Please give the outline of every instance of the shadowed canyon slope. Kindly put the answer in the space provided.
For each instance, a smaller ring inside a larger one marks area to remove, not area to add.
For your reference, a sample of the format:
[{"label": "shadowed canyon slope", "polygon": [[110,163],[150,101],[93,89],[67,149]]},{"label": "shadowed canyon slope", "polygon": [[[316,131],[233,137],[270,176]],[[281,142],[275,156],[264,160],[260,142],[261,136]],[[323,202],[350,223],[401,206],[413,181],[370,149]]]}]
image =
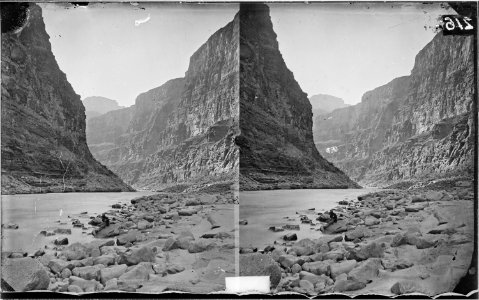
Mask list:
[{"label": "shadowed canyon slope", "polygon": [[240,189],[247,190],[290,188],[339,188],[354,187],[358,186],[342,172],[320,155],[314,145],[312,133],[312,107],[306,95],[295,80],[292,72],[288,69],[278,48],[278,44],[269,13],[269,9],[266,5],[252,4],[241,4],[240,9],[240,124],[241,135],[237,139],[237,143],[240,147]]},{"label": "shadowed canyon slope", "polygon": [[419,180],[426,180],[454,176],[472,176],[473,172],[474,139],[472,110],[474,93],[473,38],[465,36],[444,36],[440,33],[417,54],[411,75],[397,78],[385,85],[363,94],[361,103],[345,108],[338,109],[325,116],[317,117],[314,135],[317,147],[326,158],[334,163],[355,180],[362,183],[372,185],[380,185],[410,181],[410,185]]},{"label": "shadowed canyon slope", "polygon": [[79,95],[74,92],[65,75],[59,68],[51,49],[48,35],[45,30],[41,8],[34,4],[30,4],[28,21],[24,27],[16,31],[2,32],[2,120],[1,124],[2,184],[2,194],[74,191],[127,191],[131,189],[109,170],[94,159],[87,146],[85,135],[85,111]]},{"label": "shadowed canyon slope", "polygon": [[184,78],[173,79],[162,85],[138,96],[134,106],[110,112],[88,121],[87,138],[90,149],[97,159],[115,171],[122,179],[136,187],[146,189],[157,189],[175,186],[180,190],[189,187],[193,189],[202,188],[212,183],[230,183],[237,180],[239,155],[234,140],[238,132],[239,56],[239,21],[237,15],[234,20],[213,34],[191,57],[189,67]]}]

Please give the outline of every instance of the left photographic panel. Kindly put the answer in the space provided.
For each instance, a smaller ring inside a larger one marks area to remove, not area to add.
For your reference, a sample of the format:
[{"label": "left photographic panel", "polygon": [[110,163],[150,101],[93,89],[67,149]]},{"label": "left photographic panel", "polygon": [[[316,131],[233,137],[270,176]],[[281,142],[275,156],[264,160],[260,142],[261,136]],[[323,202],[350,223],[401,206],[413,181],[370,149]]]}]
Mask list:
[{"label": "left photographic panel", "polygon": [[235,256],[237,249],[239,152],[234,140],[239,134],[239,4],[109,3],[75,5],[68,3],[1,3],[1,137],[2,291],[22,292],[40,290],[78,294],[89,292],[117,291],[151,293],[174,291],[205,293],[225,290],[225,278],[237,274]]}]

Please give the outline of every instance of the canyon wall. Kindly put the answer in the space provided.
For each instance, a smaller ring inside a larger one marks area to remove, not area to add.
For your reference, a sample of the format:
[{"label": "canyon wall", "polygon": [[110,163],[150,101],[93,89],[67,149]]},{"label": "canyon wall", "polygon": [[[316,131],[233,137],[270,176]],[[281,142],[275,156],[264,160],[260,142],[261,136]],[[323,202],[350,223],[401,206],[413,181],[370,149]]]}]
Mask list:
[{"label": "canyon wall", "polygon": [[260,4],[244,4],[240,6],[240,126],[241,134],[236,141],[240,148],[240,189],[246,190],[293,188],[337,188],[358,187],[345,174],[321,156],[314,145],[312,131],[312,107],[307,97],[294,78],[293,74],[287,67],[279,50],[276,34],[273,29],[268,6]]},{"label": "canyon wall", "polygon": [[[94,159],[87,147],[85,133],[85,110],[79,95],[76,94],[55,60],[43,20],[41,8],[34,4],[29,4],[28,18],[24,26],[7,32],[2,27],[1,76],[2,97],[1,144],[2,194],[80,191],[128,191],[132,189],[113,173]],[[12,13],[20,13],[15,8]],[[2,9],[9,9],[3,5]]]},{"label": "canyon wall", "polygon": [[387,84],[364,94],[360,104],[339,109],[316,119],[314,131],[316,146],[322,154],[355,180],[366,185],[382,186],[394,183],[427,181],[454,176],[465,176],[472,179],[474,150],[473,99],[475,90],[474,83],[473,36],[444,36],[439,32],[417,55],[411,75],[394,79]]},{"label": "canyon wall", "polygon": [[[239,110],[238,106],[239,84],[239,21],[237,15],[234,20],[216,32],[191,56],[189,66],[184,78],[173,79],[161,86],[138,96],[134,106],[121,110],[113,111],[91,120],[88,125],[88,143],[95,157],[115,171],[126,182],[141,189],[163,189],[173,186],[193,189],[206,187],[212,184],[231,183],[237,180],[239,159],[239,154],[234,141],[238,131]],[[129,115],[125,119],[120,114]],[[111,134],[103,132],[115,132]]]}]

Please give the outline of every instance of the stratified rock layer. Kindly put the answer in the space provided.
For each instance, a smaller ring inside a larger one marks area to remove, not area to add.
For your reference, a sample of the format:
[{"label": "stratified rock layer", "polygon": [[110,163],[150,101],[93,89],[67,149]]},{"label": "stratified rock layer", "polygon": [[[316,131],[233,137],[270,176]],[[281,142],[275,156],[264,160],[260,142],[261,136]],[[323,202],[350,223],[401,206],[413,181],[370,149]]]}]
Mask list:
[{"label": "stratified rock layer", "polygon": [[184,78],[173,79],[161,86],[138,96],[134,106],[120,110],[110,112],[104,115],[90,120],[88,126],[88,143],[95,157],[112,169],[126,182],[138,188],[157,189],[173,186],[188,188],[204,187],[212,183],[237,181],[239,155],[233,138],[238,134],[239,58],[239,21],[237,16],[233,21],[213,34],[190,58],[190,64]]},{"label": "stratified rock layer", "polygon": [[312,132],[312,108],[307,96],[301,89],[283,60],[269,14],[269,9],[266,5],[250,4],[241,4],[240,11],[240,125],[241,134],[237,139],[237,143],[240,147],[240,189],[247,190],[286,188],[337,188],[358,187],[345,174],[323,158],[314,146]]},{"label": "stratified rock layer", "polygon": [[410,76],[396,78],[389,83],[364,94],[361,103],[350,107],[338,109],[325,116],[316,119],[314,134],[317,148],[326,158],[334,163],[355,180],[363,184],[378,185],[407,181],[411,184],[421,181],[436,179],[441,177],[462,176],[472,178],[474,145],[472,105],[474,95],[473,38],[465,36],[444,36],[440,33],[416,55],[415,64]]},{"label": "stratified rock layer", "polygon": [[1,152],[2,160],[2,193],[25,193],[79,191],[127,191],[131,189],[114,174],[94,159],[87,146],[85,135],[85,111],[79,96],[74,92],[65,75],[59,68],[51,49],[48,35],[45,30],[41,8],[31,3],[28,21],[24,27],[16,31],[2,32],[2,92]]}]

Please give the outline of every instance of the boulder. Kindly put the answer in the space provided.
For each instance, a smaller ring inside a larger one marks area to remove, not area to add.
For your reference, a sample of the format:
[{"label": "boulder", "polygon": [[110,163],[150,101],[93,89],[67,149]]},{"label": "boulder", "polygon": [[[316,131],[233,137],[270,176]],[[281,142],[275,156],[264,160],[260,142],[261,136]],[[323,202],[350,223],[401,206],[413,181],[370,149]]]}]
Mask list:
[{"label": "boulder", "polygon": [[75,293],[78,294],[83,293],[83,291],[79,286],[75,285],[69,285],[67,289],[67,291],[71,293]]},{"label": "boulder", "polygon": [[291,253],[296,255],[297,256],[305,256],[313,254],[315,252],[313,248],[309,246],[303,246],[305,247],[295,245],[288,250],[288,254],[290,254]]},{"label": "boulder", "polygon": [[379,258],[383,257],[384,253],[384,249],[381,245],[376,242],[370,242],[369,244],[360,246],[359,249],[350,249],[348,259],[353,259],[359,261],[365,260],[369,258]]},{"label": "boulder", "polygon": [[95,266],[75,267],[72,271],[73,276],[76,276],[86,280],[91,280],[91,279],[95,280],[99,280],[100,278],[100,270],[105,266],[101,265],[95,265]]},{"label": "boulder", "polygon": [[202,240],[197,240],[199,241],[193,241],[189,243],[188,250],[189,253],[198,253],[206,251],[211,249],[215,247],[217,245],[214,243],[210,243],[206,241]]},{"label": "boulder", "polygon": [[125,264],[129,266],[134,265],[136,265],[141,262],[155,262],[155,258],[156,254],[150,247],[144,246],[142,248],[136,249],[131,250],[131,252],[120,255],[119,264]]},{"label": "boulder", "polygon": [[178,211],[179,216],[192,216],[192,215],[197,213],[197,210],[195,209],[182,209]]},{"label": "boulder", "polygon": [[398,295],[413,293],[423,293],[423,289],[421,288],[420,284],[415,281],[409,280],[403,280],[395,283],[391,288],[391,292]]},{"label": "boulder", "polygon": [[65,256],[66,260],[80,260],[85,258],[89,256],[88,253],[88,248],[82,244],[80,243],[74,243],[70,245],[61,253]]},{"label": "boulder", "polygon": [[149,222],[145,220],[142,220],[138,222],[137,226],[138,230],[142,230],[149,229],[153,227],[153,226],[154,225]]},{"label": "boulder", "polygon": [[40,262],[34,259],[27,257],[23,258],[11,259],[6,259],[2,261],[2,283],[4,282],[10,286],[15,291],[21,292],[35,290],[47,290],[49,286],[50,280],[48,273]]},{"label": "boulder", "polygon": [[136,240],[137,242],[137,236],[141,235],[140,234],[140,232],[136,230],[131,230],[127,232],[129,233],[123,234],[125,235],[118,236],[117,241],[117,245],[121,246],[126,244],[129,243],[133,244]]},{"label": "boulder", "polygon": [[296,233],[289,233],[285,235],[284,234],[283,239],[286,241],[292,241],[297,240],[297,236]]},{"label": "boulder", "polygon": [[281,279],[281,269],[275,261],[268,255],[256,253],[254,254],[240,255],[239,268],[240,266],[239,275],[242,276],[270,276],[270,283],[272,288],[275,288],[279,283]]},{"label": "boulder", "polygon": [[338,263],[334,263],[329,266],[329,272],[331,276],[334,280],[337,276],[343,273],[348,273],[357,265],[357,261],[355,260],[346,260]]},{"label": "boulder", "polygon": [[300,225],[296,224],[286,224],[285,226],[284,224],[282,228],[285,230],[300,230]]},{"label": "boulder", "polygon": [[305,261],[301,258],[294,255],[286,254],[284,254],[279,257],[277,261],[282,266],[285,268],[289,268],[296,264],[302,265],[304,262]]},{"label": "boulder", "polygon": [[101,264],[105,266],[107,266],[115,264],[115,260],[116,256],[111,254],[107,255],[102,255],[94,258],[93,260],[93,264],[96,265]]},{"label": "boulder", "polygon": [[164,251],[169,251],[180,248],[175,238],[169,237],[171,238],[168,238],[164,245],[165,246],[161,249]]},{"label": "boulder", "polygon": [[345,250],[344,250],[340,248],[333,250],[322,254],[322,259],[325,260],[329,260],[338,261],[343,259],[345,254]]},{"label": "boulder", "polygon": [[48,266],[53,273],[57,274],[61,274],[64,268],[73,269],[73,265],[70,263],[64,260],[60,259],[53,259],[49,261]]},{"label": "boulder", "polygon": [[113,278],[109,280],[105,283],[104,291],[115,291],[119,289],[117,284],[118,280],[117,278]]},{"label": "boulder", "polygon": [[64,237],[62,238],[58,238],[54,240],[54,244],[57,245],[67,245],[69,242],[68,238]]},{"label": "boulder", "polygon": [[270,229],[269,230],[273,231],[274,232],[279,232],[284,231],[284,228],[279,226],[272,226],[268,228]]},{"label": "boulder", "polygon": [[351,279],[355,281],[362,282],[367,284],[368,283],[375,278],[378,278],[379,270],[382,269],[381,258],[370,258],[360,263],[352,270],[348,274],[349,279]]},{"label": "boulder", "polygon": [[61,278],[65,279],[70,277],[71,275],[72,277],[72,273],[70,269],[66,268],[62,270],[61,275],[60,273]]},{"label": "boulder", "polygon": [[177,264],[169,264],[171,265],[167,265],[166,269],[166,273],[169,274],[174,274],[182,272],[185,270],[185,267],[182,266]]},{"label": "boulder", "polygon": [[198,200],[196,199],[188,199],[187,201],[186,199],[185,206],[195,206],[203,204]]},{"label": "boulder", "polygon": [[316,275],[312,273],[305,271],[300,271],[299,274],[299,279],[302,280],[306,280],[310,282],[314,285],[322,280],[323,277],[321,276]]},{"label": "boulder", "polygon": [[148,280],[149,276],[149,272],[147,268],[143,265],[139,265],[135,266],[130,270],[120,276],[118,280],[120,281],[133,280]]},{"label": "boulder", "polygon": [[328,275],[329,273],[329,265],[334,262],[330,261],[314,261],[316,262],[312,262],[304,263],[302,266],[303,270],[317,275],[321,275],[323,274]]},{"label": "boulder", "polygon": [[299,283],[299,287],[304,290],[308,293],[310,293],[314,292],[314,286],[310,281],[304,280],[300,280]]},{"label": "boulder", "polygon": [[335,282],[334,287],[334,291],[337,292],[353,291],[361,289],[367,286],[365,285],[367,284],[353,280],[346,280],[342,279]]},{"label": "boulder", "polygon": [[367,216],[364,220],[365,223],[363,223],[367,226],[378,225],[380,222],[380,220],[375,217],[371,216]]},{"label": "boulder", "polygon": [[103,287],[100,283],[94,280],[86,280],[82,278],[75,276],[71,276],[69,279],[69,284],[71,285],[75,285],[79,287],[85,292],[93,292],[101,290]]},{"label": "boulder", "polygon": [[127,269],[127,265],[126,264],[122,264],[120,265],[114,265],[106,268],[102,268],[100,271],[100,280],[102,284],[105,284],[112,279],[114,279],[118,278],[125,273]]},{"label": "boulder", "polygon": [[291,272],[294,274],[298,273],[302,271],[302,267],[298,264],[294,264],[291,268]]}]

